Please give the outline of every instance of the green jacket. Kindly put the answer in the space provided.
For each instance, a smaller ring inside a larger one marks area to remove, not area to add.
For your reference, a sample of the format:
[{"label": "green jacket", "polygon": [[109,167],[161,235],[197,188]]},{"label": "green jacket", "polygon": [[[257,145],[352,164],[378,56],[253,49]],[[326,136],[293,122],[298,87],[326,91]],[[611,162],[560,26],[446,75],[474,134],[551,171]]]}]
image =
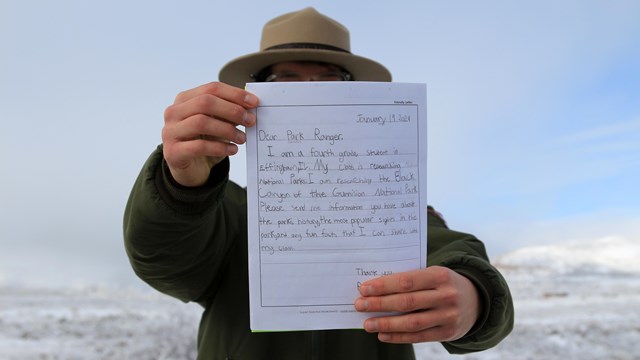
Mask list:
[{"label": "green jacket", "polygon": [[[413,345],[397,345],[378,342],[376,335],[359,330],[343,330],[255,333],[250,332],[249,323],[246,190],[228,180],[229,161],[225,160],[214,168],[207,184],[197,189],[181,187],[173,181],[163,160],[161,145],[150,157],[141,172],[132,190],[124,216],[124,236],[126,250],[133,268],[138,276],[157,290],[186,302],[193,301],[202,305],[204,309],[198,336],[198,359],[270,360],[275,359],[364,359],[368,360],[387,359],[399,360],[414,359]],[[479,289],[482,309],[480,317],[473,329],[464,338],[443,344],[450,353],[465,353],[484,350],[497,345],[512,329],[514,316],[511,295],[505,280],[489,262],[482,242],[470,235],[449,230],[440,217],[430,214],[428,220],[428,264],[446,266],[469,278]]]}]

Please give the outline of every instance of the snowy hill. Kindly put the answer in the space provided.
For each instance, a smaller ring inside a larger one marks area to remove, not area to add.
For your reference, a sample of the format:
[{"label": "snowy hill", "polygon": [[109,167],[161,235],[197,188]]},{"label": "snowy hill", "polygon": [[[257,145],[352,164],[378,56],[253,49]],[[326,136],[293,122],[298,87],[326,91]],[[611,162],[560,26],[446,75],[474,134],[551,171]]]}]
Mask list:
[{"label": "snowy hill", "polygon": [[[623,360],[640,359],[640,266],[637,261],[640,257],[640,241],[611,237],[594,240],[524,248],[496,258],[493,262],[501,271],[509,283],[514,299],[516,322],[513,333],[495,348],[481,353],[462,356],[461,359],[577,359],[581,360],[592,359]],[[444,359],[448,357],[434,344],[418,344],[416,349],[421,359]]]},{"label": "snowy hill", "polygon": [[[640,256],[640,242],[611,237],[596,240],[525,248],[496,258],[493,263],[502,271],[512,290],[516,311],[516,324],[513,333],[497,347],[481,353],[454,357],[462,360],[515,359],[581,359],[631,360],[640,358],[640,266],[636,261]],[[185,304],[152,291],[87,287],[78,289],[46,290],[0,286],[0,360],[58,359],[137,359],[193,359],[195,355],[195,339],[201,309],[195,304]],[[416,344],[416,357],[421,360],[451,359],[440,344]]]},{"label": "snowy hill", "polygon": [[548,272],[555,275],[582,274],[626,274],[631,275],[640,273],[640,242],[617,237],[608,237],[591,241],[578,241],[557,245],[550,245],[524,248],[497,258],[494,262],[499,268],[517,271],[525,271]]}]

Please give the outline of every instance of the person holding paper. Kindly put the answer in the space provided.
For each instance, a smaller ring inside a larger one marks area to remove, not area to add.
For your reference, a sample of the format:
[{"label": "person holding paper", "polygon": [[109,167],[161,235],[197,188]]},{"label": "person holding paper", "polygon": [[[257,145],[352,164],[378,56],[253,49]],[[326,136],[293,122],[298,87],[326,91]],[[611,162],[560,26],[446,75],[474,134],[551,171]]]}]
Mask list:
[{"label": "person holding paper", "polygon": [[489,262],[483,243],[471,235],[450,230],[440,215],[430,207],[428,218],[428,267],[369,280],[360,286],[361,297],[354,299],[355,310],[363,312],[400,312],[396,316],[370,317],[363,325],[364,330],[334,330],[290,332],[252,333],[249,327],[247,257],[247,191],[229,180],[229,156],[234,156],[247,137],[237,126],[254,127],[256,120],[250,110],[258,106],[259,98],[241,88],[249,81],[391,81],[391,74],[383,65],[350,52],[349,33],[345,27],[311,7],[277,17],[266,24],[263,31],[260,51],[233,60],[221,69],[219,82],[212,82],[180,93],[165,112],[165,123],[162,133],[163,144],[154,151],[144,166],[133,188],[125,211],[124,228],[125,245],[131,264],[138,276],[158,290],[181,300],[198,302],[205,308],[198,337],[198,359],[415,359],[412,343],[438,341],[451,353],[465,353],[485,350],[498,344],[512,331],[514,314],[510,291],[503,277]]}]

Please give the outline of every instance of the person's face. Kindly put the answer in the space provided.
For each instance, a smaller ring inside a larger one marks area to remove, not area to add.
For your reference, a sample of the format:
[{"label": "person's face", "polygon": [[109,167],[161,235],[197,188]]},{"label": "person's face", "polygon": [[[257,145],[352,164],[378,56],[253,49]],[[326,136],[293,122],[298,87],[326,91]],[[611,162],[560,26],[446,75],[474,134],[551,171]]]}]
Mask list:
[{"label": "person's face", "polygon": [[343,72],[341,68],[335,65],[315,62],[284,62],[275,64],[271,68],[271,75],[267,76],[265,81],[270,82],[304,81],[343,81],[348,80],[346,73]]}]

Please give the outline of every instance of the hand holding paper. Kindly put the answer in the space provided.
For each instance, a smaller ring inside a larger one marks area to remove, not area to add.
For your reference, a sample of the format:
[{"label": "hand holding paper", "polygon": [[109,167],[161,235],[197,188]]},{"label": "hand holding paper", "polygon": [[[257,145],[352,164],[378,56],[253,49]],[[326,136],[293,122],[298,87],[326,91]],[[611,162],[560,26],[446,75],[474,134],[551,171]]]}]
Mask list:
[{"label": "hand holding paper", "polygon": [[184,186],[201,186],[208,178],[212,167],[228,156],[235,154],[238,150],[236,144],[241,144],[245,142],[245,134],[235,127],[238,125],[251,126],[255,123],[255,116],[248,110],[258,105],[258,99],[252,94],[232,86],[218,82],[203,85],[180,93],[176,98],[174,103],[165,110],[164,117],[165,124],[162,131],[163,153],[173,178],[180,184]]},{"label": "hand holding paper", "polygon": [[432,341],[450,341],[460,338],[469,331],[477,319],[479,310],[479,299],[477,291],[472,282],[463,276],[445,267],[434,266],[428,268],[395,274],[367,281],[360,286],[361,297],[356,300],[355,305],[356,310],[363,312],[399,312],[403,314],[366,319],[364,329],[369,332],[378,332],[380,341],[396,343],[414,343]]}]

